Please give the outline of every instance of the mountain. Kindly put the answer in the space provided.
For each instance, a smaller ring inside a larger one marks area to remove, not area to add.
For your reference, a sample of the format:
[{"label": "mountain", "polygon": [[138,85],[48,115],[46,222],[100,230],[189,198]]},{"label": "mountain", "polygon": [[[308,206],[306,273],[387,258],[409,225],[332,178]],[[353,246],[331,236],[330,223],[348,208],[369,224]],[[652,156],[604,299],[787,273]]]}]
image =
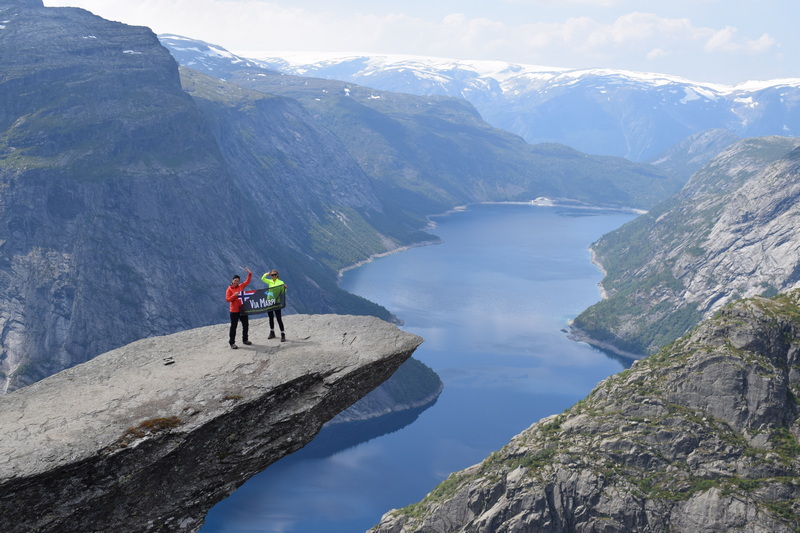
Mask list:
[{"label": "mountain", "polygon": [[648,161],[667,174],[675,176],[686,181],[697,171],[726,148],[741,138],[725,129],[706,131],[690,135],[684,140]]},{"label": "mountain", "polygon": [[798,395],[800,391],[800,290],[771,299],[756,297],[723,308],[719,314],[664,350],[601,382],[587,397],[568,410],[535,423],[481,463],[451,475],[420,502],[387,513],[369,533],[390,533],[543,531],[561,533],[579,531],[676,533],[717,532],[725,531],[791,533],[800,529],[800,456]]},{"label": "mountain", "polygon": [[[191,96],[208,124],[225,166],[238,190],[258,211],[268,214],[269,221],[258,230],[258,240],[275,248],[285,248],[311,258],[296,267],[314,281],[335,285],[335,271],[372,255],[416,242],[432,241],[436,238],[418,231],[427,223],[419,217],[394,212],[379,195],[369,177],[335,135],[318,123],[296,100],[260,93],[182,67],[180,74],[182,87]],[[312,286],[306,298],[317,302],[313,310],[319,312],[336,305]],[[302,291],[307,288],[300,284],[297,289]]]},{"label": "mountain", "polygon": [[605,69],[567,69],[492,61],[474,61],[382,55],[282,54],[247,53],[249,61],[282,73],[347,81],[376,89],[420,95],[443,95],[462,98],[472,103],[488,123],[519,135],[531,143],[561,143],[586,153],[620,156],[641,162],[652,158],[691,135],[708,130],[725,129],[740,137],[776,135],[800,135],[800,78],[746,83],[733,86],[697,82],[669,75]]},{"label": "mountain", "polygon": [[582,313],[573,322],[573,334],[590,342],[639,356],[653,353],[725,305],[738,298],[764,294],[770,295],[797,287],[800,282],[800,240],[797,236],[800,216],[800,138],[766,137],[742,140],[730,146],[695,174],[682,190],[644,215],[605,235],[592,246],[594,257],[606,273],[602,282],[605,298]]},{"label": "mountain", "polygon": [[183,66],[251,90],[291,98],[301,103],[311,116],[336,136],[373,182],[383,198],[390,199],[401,212],[422,216],[442,211],[457,205],[487,201],[528,201],[541,196],[572,199],[586,203],[645,208],[677,191],[684,181],[667,175],[650,165],[632,163],[622,158],[590,156],[561,145],[548,144],[530,145],[521,138],[486,124],[470,104],[461,99],[439,96],[418,96],[372,89],[346,82],[278,74],[208,43],[180,37],[163,35],[159,37]]}]

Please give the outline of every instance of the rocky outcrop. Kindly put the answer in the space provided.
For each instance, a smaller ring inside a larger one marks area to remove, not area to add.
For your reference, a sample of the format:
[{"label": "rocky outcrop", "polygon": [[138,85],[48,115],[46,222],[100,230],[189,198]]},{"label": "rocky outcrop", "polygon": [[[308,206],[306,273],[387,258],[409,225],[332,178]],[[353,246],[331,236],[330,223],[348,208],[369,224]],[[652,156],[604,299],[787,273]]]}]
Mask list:
[{"label": "rocky outcrop", "polygon": [[683,533],[711,532],[790,533],[800,529],[800,291],[795,291],[770,299],[759,297],[734,303],[667,348],[599,384],[589,396],[564,413],[540,420],[482,463],[450,476],[421,502],[386,514],[371,533],[467,533],[622,532]]},{"label": "rocky outcrop", "polygon": [[602,283],[606,298],[580,314],[572,324],[586,339],[635,354],[648,355],[684,334],[702,319],[710,316],[719,308],[739,298],[760,295],[772,295],[800,286],[800,241],[796,229],[800,224],[800,138],[766,137],[743,140],[734,144],[714,158],[691,178],[681,192],[644,215],[605,235],[592,246],[595,257],[606,273]]},{"label": "rocky outcrop", "polygon": [[0,530],[7,532],[166,532],[197,531],[207,510],[264,467],[307,444],[326,422],[388,378],[413,352],[422,340],[376,318],[329,315],[293,315],[286,318],[288,341],[267,340],[268,327],[263,320],[251,320],[251,344],[232,351],[227,344],[227,325],[217,325],[137,341],[0,398]]}]

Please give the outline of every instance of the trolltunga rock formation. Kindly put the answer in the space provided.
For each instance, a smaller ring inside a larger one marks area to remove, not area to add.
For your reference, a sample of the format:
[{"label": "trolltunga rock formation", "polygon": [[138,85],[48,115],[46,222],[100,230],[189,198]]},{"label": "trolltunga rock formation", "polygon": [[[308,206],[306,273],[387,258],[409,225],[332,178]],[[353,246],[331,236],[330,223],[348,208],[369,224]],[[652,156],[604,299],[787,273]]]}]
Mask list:
[{"label": "trolltunga rock formation", "polygon": [[376,318],[329,315],[293,315],[285,319],[289,340],[267,339],[268,327],[262,320],[251,320],[251,344],[232,351],[227,344],[227,325],[216,325],[133,342],[0,398],[0,530],[7,532],[185,532],[199,530],[208,508],[231,493],[249,477],[310,442],[323,424],[383,382],[412,354],[422,339]]}]

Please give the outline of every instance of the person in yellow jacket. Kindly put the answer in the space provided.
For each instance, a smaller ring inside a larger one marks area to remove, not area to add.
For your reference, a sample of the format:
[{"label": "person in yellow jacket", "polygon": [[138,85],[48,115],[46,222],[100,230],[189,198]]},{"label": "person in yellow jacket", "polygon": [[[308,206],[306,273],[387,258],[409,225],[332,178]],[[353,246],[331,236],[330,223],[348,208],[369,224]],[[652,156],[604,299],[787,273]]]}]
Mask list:
[{"label": "person in yellow jacket", "polygon": [[[271,339],[276,337],[274,329],[274,321],[276,317],[281,334],[281,342],[285,342],[286,338],[285,337],[284,325],[282,320],[281,309],[276,309],[273,311],[268,311],[269,322],[270,326],[270,333],[267,339]],[[273,268],[262,276],[261,280],[268,285],[269,288],[284,285],[284,290],[287,288],[282,280],[279,279],[279,272]]]}]

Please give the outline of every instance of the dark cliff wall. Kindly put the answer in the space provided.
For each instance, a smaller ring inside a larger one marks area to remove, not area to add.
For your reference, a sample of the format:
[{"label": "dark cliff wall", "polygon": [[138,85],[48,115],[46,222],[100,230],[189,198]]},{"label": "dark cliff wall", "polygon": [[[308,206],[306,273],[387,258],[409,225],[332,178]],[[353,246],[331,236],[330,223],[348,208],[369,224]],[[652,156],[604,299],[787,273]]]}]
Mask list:
[{"label": "dark cliff wall", "polygon": [[217,148],[191,98],[182,91],[176,65],[149,30],[112,23],[76,9],[17,9],[5,9],[6,27],[0,34],[0,48],[5,65],[0,74],[0,99],[4,104],[0,124],[0,176],[4,189],[0,204],[0,271],[4,373],[19,376],[12,386],[21,386],[111,348],[145,336],[216,321],[210,310],[220,307],[220,272],[240,271],[241,260],[252,264],[257,256],[231,190]]}]

